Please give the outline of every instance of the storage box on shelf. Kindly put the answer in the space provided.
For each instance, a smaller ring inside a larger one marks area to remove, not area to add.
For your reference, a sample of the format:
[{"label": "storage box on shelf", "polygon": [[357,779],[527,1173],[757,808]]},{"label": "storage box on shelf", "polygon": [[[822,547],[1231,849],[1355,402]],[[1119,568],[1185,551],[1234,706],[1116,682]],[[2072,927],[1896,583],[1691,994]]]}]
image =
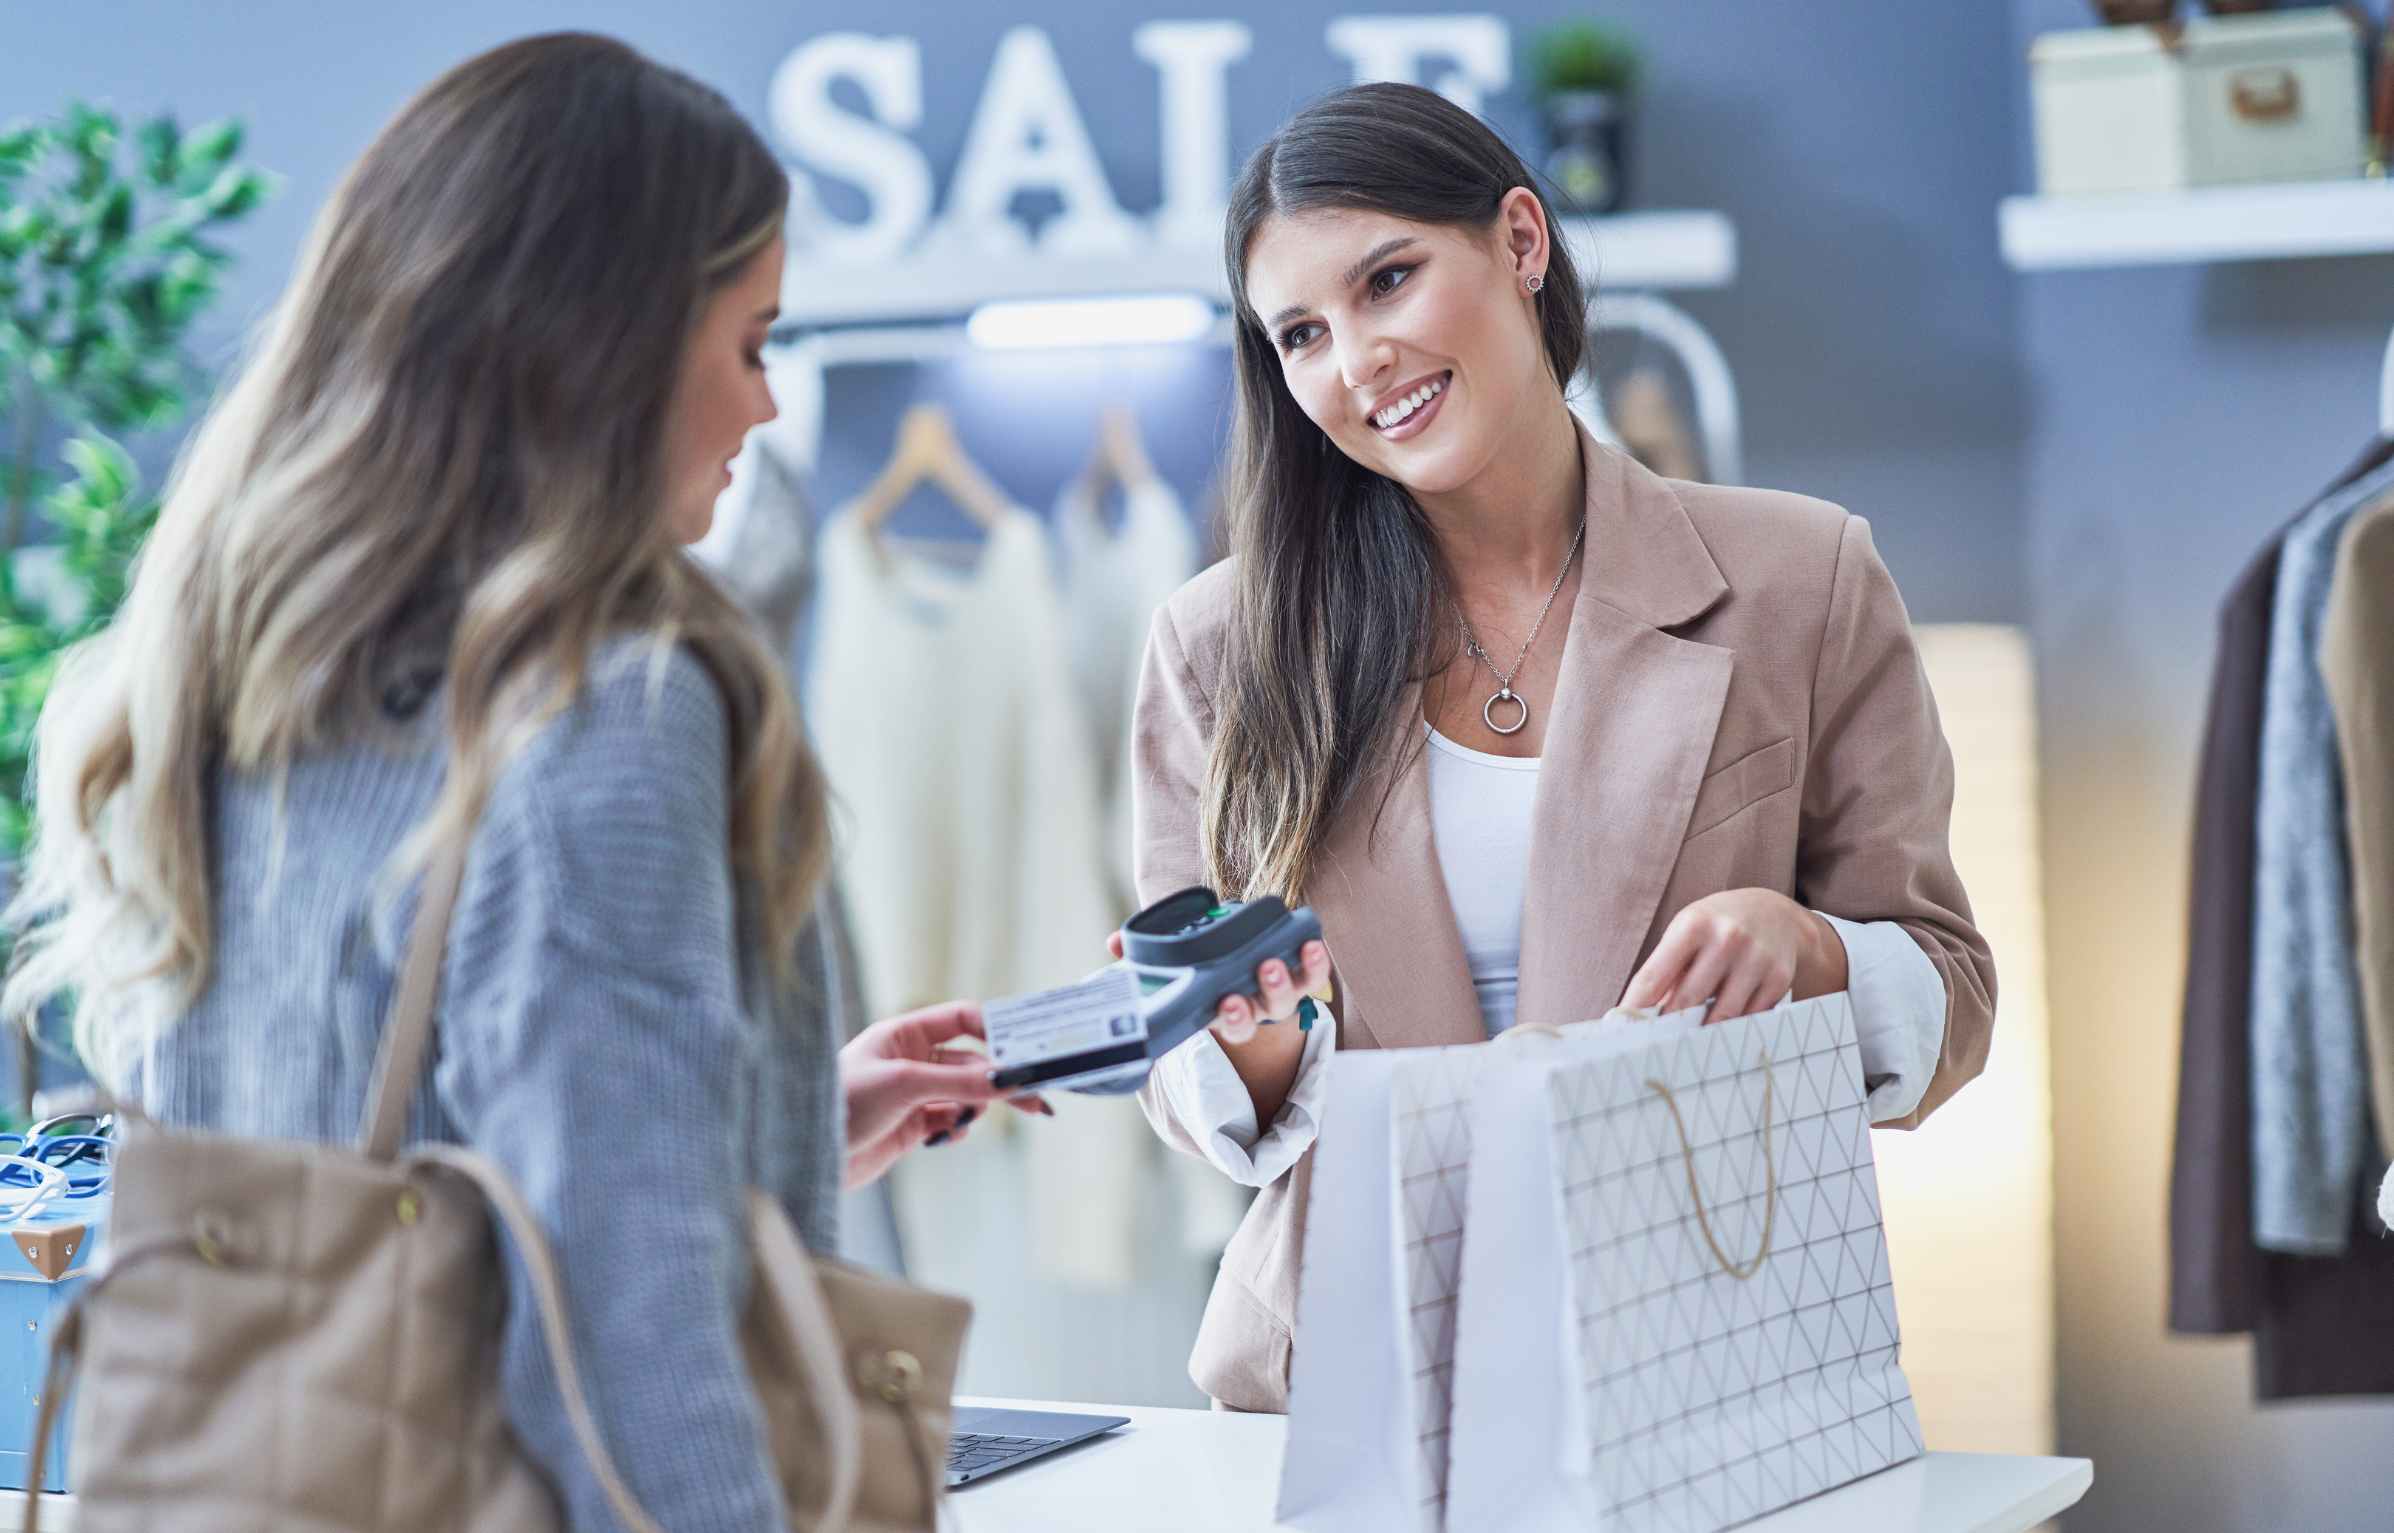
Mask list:
[{"label": "storage box on shelf", "polygon": [[[29,1488],[28,1449],[45,1379],[48,1345],[53,1323],[83,1286],[92,1249],[98,1244],[109,1200],[104,1196],[56,1205],[10,1228],[0,1243],[0,1488],[20,1491]],[[71,1421],[61,1416],[41,1483],[51,1493],[70,1489]]]},{"label": "storage box on shelf", "polygon": [[2030,51],[2032,111],[2040,192],[2049,197],[2140,192],[2259,182],[2320,180],[2359,175],[2365,159],[2361,26],[2342,8],[2324,7],[2245,16],[2197,17],[2180,24],[2096,28],[2045,34]]}]

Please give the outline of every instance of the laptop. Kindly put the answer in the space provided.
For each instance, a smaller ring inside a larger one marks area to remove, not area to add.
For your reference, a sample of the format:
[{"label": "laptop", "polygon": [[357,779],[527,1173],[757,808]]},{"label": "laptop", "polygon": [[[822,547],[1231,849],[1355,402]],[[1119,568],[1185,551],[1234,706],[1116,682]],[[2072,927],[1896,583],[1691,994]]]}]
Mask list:
[{"label": "laptop", "polygon": [[990,1407],[958,1407],[954,1413],[945,1485],[953,1489],[1128,1425],[1130,1418],[1042,1412]]}]

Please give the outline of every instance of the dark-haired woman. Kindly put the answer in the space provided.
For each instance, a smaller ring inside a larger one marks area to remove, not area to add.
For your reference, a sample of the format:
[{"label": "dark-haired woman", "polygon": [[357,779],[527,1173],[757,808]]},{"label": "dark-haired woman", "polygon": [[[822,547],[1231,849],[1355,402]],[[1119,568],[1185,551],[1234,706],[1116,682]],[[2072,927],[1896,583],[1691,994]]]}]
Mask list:
[{"label": "dark-haired woman", "polygon": [[1587,434],[1566,406],[1587,335],[1587,296],[1527,168],[1482,121],[1427,90],[1368,84],[1325,97],[1256,151],[1234,189],[1225,244],[1236,317],[1237,423],[1229,496],[1232,558],[1190,582],[1157,617],[1146,659],[1136,725],[1138,882],[1146,899],[1191,883],[1306,900],[1320,912],[1335,969],[1331,1026],[1258,1026],[1289,1017],[1316,975],[1267,972],[1260,1002],[1227,1001],[1213,1029],[1163,1061],[1141,1098],[1163,1136],[1262,1190],[1227,1253],[1191,1359],[1197,1385],[1234,1409],[1285,1410],[1298,1267],[1325,1062],[1334,1049],[1469,1043],[1518,1023],[1566,1024],[1622,1005],[1707,1006],[1711,1020],[1850,989],[1874,1120],[1913,1126],[1982,1067],[1993,1017],[1994,969],[1946,849],[1952,766],[1897,592],[1860,518],[1798,495],[1661,480]]}]

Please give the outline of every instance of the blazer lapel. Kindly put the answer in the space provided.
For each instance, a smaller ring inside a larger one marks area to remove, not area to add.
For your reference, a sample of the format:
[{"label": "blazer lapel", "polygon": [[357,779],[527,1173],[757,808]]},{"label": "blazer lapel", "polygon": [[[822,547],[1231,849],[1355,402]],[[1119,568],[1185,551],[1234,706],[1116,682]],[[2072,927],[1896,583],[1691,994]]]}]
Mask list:
[{"label": "blazer lapel", "polygon": [[1582,448],[1588,499],[1587,567],[1570,618],[1560,680],[1544,744],[1526,883],[1517,1021],[1559,1026],[1603,1014],[1624,991],[1676,860],[1726,697],[1732,667],[1731,652],[1664,633],[1710,609],[1729,589],[1675,494],[1664,482],[1582,430]]},{"label": "blazer lapel", "polygon": [[1357,1027],[1375,1047],[1401,1047],[1483,1041],[1486,1029],[1435,849],[1418,686],[1407,687],[1390,747],[1380,757],[1397,775],[1381,806],[1382,777],[1366,780],[1339,818],[1305,896],[1322,921],[1335,961],[1341,1025]]}]

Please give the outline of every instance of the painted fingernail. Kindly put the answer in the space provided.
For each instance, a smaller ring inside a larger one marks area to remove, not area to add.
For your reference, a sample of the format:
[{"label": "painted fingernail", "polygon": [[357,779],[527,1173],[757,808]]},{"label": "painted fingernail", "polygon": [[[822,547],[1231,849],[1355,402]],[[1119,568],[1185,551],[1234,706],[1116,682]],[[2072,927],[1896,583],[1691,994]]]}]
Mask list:
[{"label": "painted fingernail", "polygon": [[967,1107],[959,1115],[956,1121],[955,1128],[961,1129],[975,1120],[978,1113],[978,1107]]},{"label": "painted fingernail", "polygon": [[937,1147],[947,1142],[951,1136],[949,1130],[941,1130],[928,1137],[925,1142],[926,1147]]}]

